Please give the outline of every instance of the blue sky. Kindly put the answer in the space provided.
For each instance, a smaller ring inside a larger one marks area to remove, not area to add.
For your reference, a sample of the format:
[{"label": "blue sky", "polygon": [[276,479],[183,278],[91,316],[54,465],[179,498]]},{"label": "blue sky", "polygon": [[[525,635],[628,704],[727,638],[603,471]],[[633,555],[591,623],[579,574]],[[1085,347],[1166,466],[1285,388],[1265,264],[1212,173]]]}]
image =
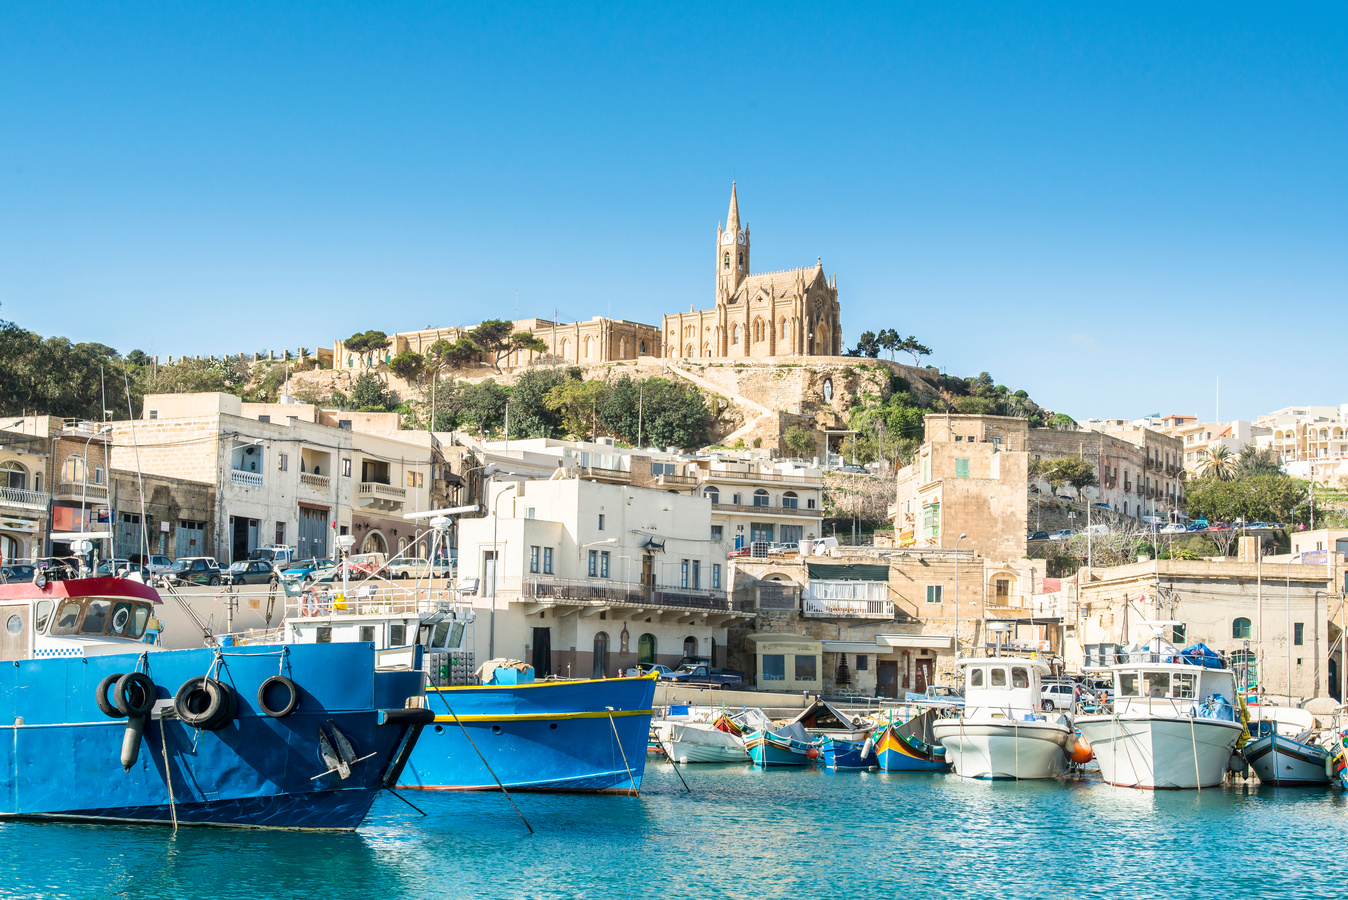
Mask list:
[{"label": "blue sky", "polygon": [[231,4],[6,4],[0,11],[0,316],[37,331],[174,356],[317,346],[367,327],[390,331],[515,315],[572,318],[611,314],[659,325],[659,314],[712,303],[715,229],[736,179],[758,271],[823,261],[838,277],[846,339],[886,326],[919,336],[949,373],[992,376],[1076,417],[1182,412],[1212,416],[1218,376],[1223,417],[1250,417],[1288,404],[1348,402],[1338,334],[1345,307],[1348,222],[1348,13],[1342,5],[1118,4],[655,5]]}]

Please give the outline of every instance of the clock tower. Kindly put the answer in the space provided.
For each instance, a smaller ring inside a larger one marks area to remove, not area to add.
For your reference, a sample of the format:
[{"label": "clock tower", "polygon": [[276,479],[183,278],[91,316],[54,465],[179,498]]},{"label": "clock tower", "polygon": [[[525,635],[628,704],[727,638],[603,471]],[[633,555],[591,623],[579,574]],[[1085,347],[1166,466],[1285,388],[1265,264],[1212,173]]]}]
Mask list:
[{"label": "clock tower", "polygon": [[720,305],[733,296],[749,272],[750,239],[748,227],[741,228],[735,185],[732,181],[732,191],[726,224],[723,230],[718,222],[716,263],[717,281],[717,301]]}]

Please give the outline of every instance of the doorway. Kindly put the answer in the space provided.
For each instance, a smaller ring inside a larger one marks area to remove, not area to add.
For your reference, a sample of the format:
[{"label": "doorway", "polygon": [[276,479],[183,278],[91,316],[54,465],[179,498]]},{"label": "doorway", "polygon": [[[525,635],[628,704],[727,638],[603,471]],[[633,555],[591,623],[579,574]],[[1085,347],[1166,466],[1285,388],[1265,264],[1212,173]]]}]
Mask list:
[{"label": "doorway", "polygon": [[649,633],[643,633],[638,640],[638,663],[650,665],[656,663],[657,644],[655,636]]},{"label": "doorway", "polygon": [[592,677],[598,679],[606,677],[608,662],[609,638],[608,633],[600,631],[595,635],[593,647],[593,658]]},{"label": "doorway", "polygon": [[481,589],[483,597],[495,597],[497,584],[497,551],[484,551],[483,558]]},{"label": "doorway", "polygon": [[550,627],[534,627],[533,633],[532,663],[536,677],[546,677],[552,674],[551,666]]},{"label": "doorway", "polygon": [[897,698],[898,669],[896,660],[877,660],[877,687],[876,692],[878,697]]},{"label": "doorway", "polygon": [[924,693],[929,685],[934,682],[934,672],[935,660],[918,658],[915,662],[915,683],[914,690],[918,693]]},{"label": "doorway", "polygon": [[258,519],[230,516],[232,542],[231,540],[231,561],[238,561],[247,559],[251,551],[257,548],[258,532]]}]

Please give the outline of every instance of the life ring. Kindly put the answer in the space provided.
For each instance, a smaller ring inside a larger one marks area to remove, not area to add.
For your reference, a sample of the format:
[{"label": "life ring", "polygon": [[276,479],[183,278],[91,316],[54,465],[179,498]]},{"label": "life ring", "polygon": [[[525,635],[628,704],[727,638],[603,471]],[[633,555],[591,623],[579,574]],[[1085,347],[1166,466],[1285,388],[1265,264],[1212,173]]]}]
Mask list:
[{"label": "life ring", "polygon": [[[270,677],[263,681],[258,690],[257,697],[257,704],[263,713],[272,718],[283,718],[294,712],[298,705],[300,697],[299,688],[293,680],[285,676],[278,675]],[[271,706],[266,699],[270,689],[284,687],[288,693],[286,703],[279,708]]]},{"label": "life ring", "polygon": [[96,689],[96,702],[100,711],[111,718],[121,718],[124,716],[109,699],[108,694],[109,689],[122,677],[123,673],[114,673],[102,679]]},{"label": "life ring", "polygon": [[231,721],[237,711],[237,699],[229,686],[218,680],[199,676],[187,680],[179,689],[174,698],[174,709],[180,719],[190,727],[213,731],[219,730]]},{"label": "life ring", "polygon": [[301,602],[301,611],[304,616],[309,617],[314,617],[319,614],[320,604],[316,591],[311,587],[303,591],[303,598]]},{"label": "life ring", "polygon": [[134,672],[120,676],[116,682],[113,695],[113,701],[120,715],[131,717],[140,717],[148,714],[153,707],[156,699],[156,685],[146,673]]}]

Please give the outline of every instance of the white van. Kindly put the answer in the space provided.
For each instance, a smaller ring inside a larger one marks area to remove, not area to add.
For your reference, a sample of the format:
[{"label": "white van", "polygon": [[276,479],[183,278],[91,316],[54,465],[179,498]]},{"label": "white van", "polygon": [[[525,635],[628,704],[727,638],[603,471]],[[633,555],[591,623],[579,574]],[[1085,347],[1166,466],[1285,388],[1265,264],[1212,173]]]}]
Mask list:
[{"label": "white van", "polygon": [[1094,524],[1087,527],[1082,533],[1095,537],[1107,535],[1110,533],[1109,526],[1104,524]]}]

